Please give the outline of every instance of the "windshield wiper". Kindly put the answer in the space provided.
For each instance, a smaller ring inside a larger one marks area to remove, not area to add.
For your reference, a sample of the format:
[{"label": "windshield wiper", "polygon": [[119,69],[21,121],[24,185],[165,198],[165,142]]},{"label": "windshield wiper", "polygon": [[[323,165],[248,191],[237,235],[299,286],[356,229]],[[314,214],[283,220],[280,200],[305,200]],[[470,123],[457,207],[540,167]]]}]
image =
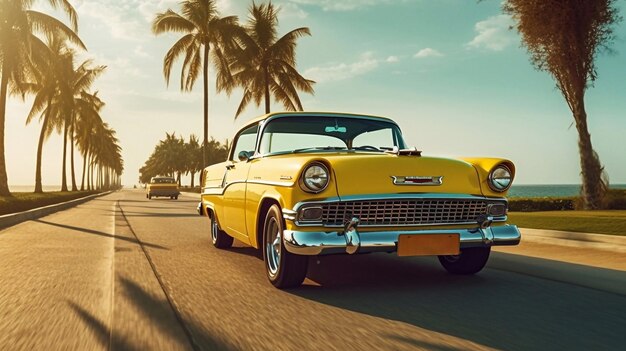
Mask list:
[{"label": "windshield wiper", "polygon": [[312,147],[297,149],[293,150],[292,153],[298,153],[312,151],[317,151],[321,150],[322,151],[341,150],[345,150],[348,148],[344,147],[336,147],[328,146],[326,147]]},{"label": "windshield wiper", "polygon": [[353,147],[353,150],[365,151],[380,152],[384,152],[384,148],[379,148],[374,146],[364,145],[362,146]]}]

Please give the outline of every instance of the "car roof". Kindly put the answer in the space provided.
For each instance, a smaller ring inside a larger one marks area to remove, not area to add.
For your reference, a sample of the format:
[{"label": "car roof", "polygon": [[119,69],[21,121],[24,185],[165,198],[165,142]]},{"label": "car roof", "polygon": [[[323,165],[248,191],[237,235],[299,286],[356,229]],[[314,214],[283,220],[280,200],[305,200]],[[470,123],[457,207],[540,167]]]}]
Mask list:
[{"label": "car roof", "polygon": [[364,117],[372,119],[378,119],[382,121],[390,122],[395,124],[395,122],[390,118],[372,115],[349,113],[325,112],[316,112],[301,111],[297,112],[275,112],[263,115],[255,118],[249,121],[244,125],[240,129],[240,130],[244,129],[261,121],[263,121],[271,117],[286,117],[290,116],[299,117],[332,117],[355,118],[362,118]]}]

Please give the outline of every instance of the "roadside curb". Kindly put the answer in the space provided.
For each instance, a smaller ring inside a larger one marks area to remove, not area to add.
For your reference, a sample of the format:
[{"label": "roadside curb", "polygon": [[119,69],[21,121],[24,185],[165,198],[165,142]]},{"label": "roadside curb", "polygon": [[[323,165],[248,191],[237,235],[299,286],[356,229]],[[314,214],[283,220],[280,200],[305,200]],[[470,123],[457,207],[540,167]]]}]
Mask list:
[{"label": "roadside curb", "polygon": [[108,195],[114,191],[107,191],[101,193],[90,195],[80,198],[60,203],[33,209],[21,212],[3,215],[0,216],[0,230],[20,223],[26,221],[35,219],[63,210],[67,209],[101,196]]},{"label": "roadside curb", "polygon": [[586,248],[613,251],[626,253],[626,236],[620,236],[600,234],[587,233],[569,232],[552,230],[520,228],[522,235],[522,240],[525,241],[572,247]]}]

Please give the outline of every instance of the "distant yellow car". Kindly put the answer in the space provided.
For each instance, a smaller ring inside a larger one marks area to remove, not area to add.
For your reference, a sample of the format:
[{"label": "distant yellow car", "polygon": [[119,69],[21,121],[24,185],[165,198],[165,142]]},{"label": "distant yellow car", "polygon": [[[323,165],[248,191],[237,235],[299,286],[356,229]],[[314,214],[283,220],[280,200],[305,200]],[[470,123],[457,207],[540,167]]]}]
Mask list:
[{"label": "distant yellow car", "polygon": [[153,177],[150,182],[147,186],[147,191],[146,196],[149,200],[153,197],[170,197],[170,199],[177,199],[180,194],[179,190],[178,185],[175,179],[170,177]]},{"label": "distant yellow car", "polygon": [[407,147],[397,124],[388,118],[351,114],[298,112],[268,114],[247,123],[234,137],[228,161],[205,168],[202,175],[202,192],[198,212],[210,218],[212,243],[219,248],[229,248],[235,238],[246,244],[262,249],[267,275],[274,287],[285,288],[300,285],[306,276],[308,256],[344,253],[395,252],[400,256],[436,255],[445,269],[454,274],[472,274],[482,270],[488,259],[492,245],[518,245],[521,236],[517,226],[507,224],[507,201],[505,197],[514,177],[515,167],[509,159],[481,158],[457,160],[422,156],[420,151]]}]

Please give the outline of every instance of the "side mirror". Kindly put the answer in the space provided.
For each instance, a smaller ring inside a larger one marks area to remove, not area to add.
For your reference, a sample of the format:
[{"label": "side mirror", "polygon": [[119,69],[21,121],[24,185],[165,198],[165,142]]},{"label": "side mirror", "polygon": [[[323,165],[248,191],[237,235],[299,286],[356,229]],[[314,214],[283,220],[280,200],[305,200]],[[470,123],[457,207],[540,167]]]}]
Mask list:
[{"label": "side mirror", "polygon": [[248,161],[250,159],[251,155],[248,151],[241,151],[240,153],[239,151],[238,157],[239,161],[244,162]]}]

